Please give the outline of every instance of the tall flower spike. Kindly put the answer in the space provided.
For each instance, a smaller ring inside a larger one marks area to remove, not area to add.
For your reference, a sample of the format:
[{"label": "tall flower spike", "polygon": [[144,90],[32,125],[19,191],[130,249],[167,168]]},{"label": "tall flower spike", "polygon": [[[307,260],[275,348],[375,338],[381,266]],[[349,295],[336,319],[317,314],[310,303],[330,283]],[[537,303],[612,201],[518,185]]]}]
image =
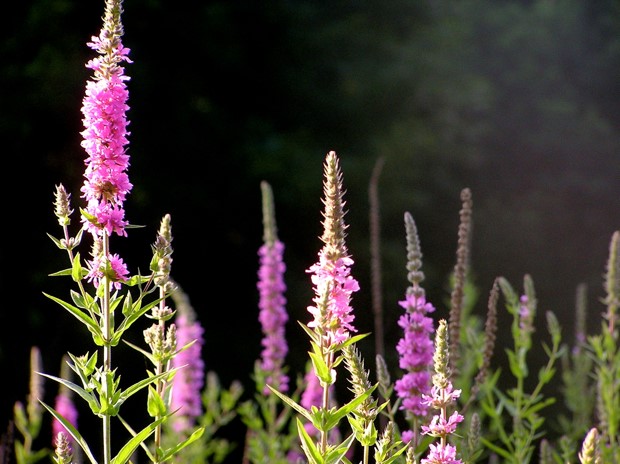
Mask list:
[{"label": "tall flower spike", "polygon": [[474,385],[472,386],[469,398],[466,404],[463,408],[463,412],[470,406],[475,399],[482,385],[485,381],[488,375],[492,356],[494,352],[497,332],[497,305],[499,297],[499,287],[498,280],[496,279],[491,290],[488,302],[487,314],[485,323],[483,356],[482,360],[482,364],[474,380]]},{"label": "tall flower spike", "polygon": [[436,310],[434,306],[425,300],[425,293],[420,284],[424,278],[421,268],[422,262],[422,255],[416,225],[410,213],[404,214],[407,242],[407,261],[408,279],[412,285],[406,290],[406,299],[399,302],[400,306],[405,309],[405,313],[399,318],[398,325],[403,329],[404,335],[398,342],[396,347],[399,354],[399,367],[405,371],[404,375],[396,381],[394,387],[397,394],[402,401],[400,409],[406,411],[408,419],[412,420],[412,431],[404,431],[402,435],[404,441],[409,441],[416,436],[414,434],[417,429],[417,420],[425,418],[429,408],[423,401],[423,396],[431,393],[431,372],[433,357],[433,347],[432,334],[434,330],[433,320],[426,315]]},{"label": "tall flower spike", "polygon": [[344,221],[345,211],[344,193],[339,162],[335,152],[331,151],[327,154],[324,166],[324,202],[323,223],[324,230],[321,240],[325,243],[319,253],[319,262],[310,267],[306,272],[313,273],[312,280],[315,293],[314,306],[309,306],[308,310],[315,319],[307,325],[316,331],[325,346],[332,346],[345,341],[350,337],[350,333],[357,331],[352,324],[354,317],[350,304],[351,294],[359,289],[359,284],[350,274],[350,268],[353,262],[349,255],[345,244],[346,226]]},{"label": "tall flower spike", "polygon": [[[286,288],[283,277],[286,268],[283,260],[284,244],[278,239],[272,189],[266,181],[261,183],[264,234],[263,239],[264,243],[259,250],[259,266],[257,287],[259,292],[259,318],[264,336],[262,342],[263,349],[261,354],[260,369],[264,373],[266,383],[281,392],[288,391],[288,378],[283,371],[284,360],[288,351],[285,335],[285,325],[288,320],[288,315],[285,308],[286,302],[284,295]],[[271,391],[265,386],[265,393],[270,395]]]},{"label": "tall flower spike", "polygon": [[406,267],[408,272],[407,277],[412,284],[407,290],[407,294],[412,294],[418,297],[425,297],[424,289],[420,286],[425,277],[421,269],[422,265],[422,255],[418,232],[415,222],[412,216],[409,212],[405,212],[404,217],[406,233],[406,237],[407,263]]},{"label": "tall flower spike", "polygon": [[615,231],[610,242],[608,259],[605,280],[606,297],[605,302],[607,306],[607,313],[604,315],[608,322],[609,332],[613,333],[615,329],[615,323],[617,316],[617,310],[620,305],[620,231]]},{"label": "tall flower spike", "polygon": [[471,192],[467,187],[461,191],[462,207],[460,213],[460,222],[458,231],[457,254],[457,258],[454,270],[454,285],[451,296],[451,306],[449,319],[451,367],[454,376],[457,372],[457,366],[460,354],[460,340],[461,318],[464,296],[464,290],[466,282],[466,277],[469,265],[469,257],[470,239],[472,223],[472,203]]},{"label": "tall flower spike", "polygon": [[193,343],[174,357],[171,364],[173,368],[179,368],[173,379],[173,391],[171,399],[171,411],[181,408],[172,418],[174,430],[179,433],[187,431],[194,425],[196,420],[202,413],[202,405],[201,392],[204,385],[205,368],[201,353],[204,342],[203,335],[204,329],[197,319],[195,311],[191,304],[187,295],[179,286],[175,284],[175,289],[171,296],[177,307],[176,322],[176,343],[179,350],[189,344]]},{"label": "tall flower spike", "polygon": [[44,389],[42,377],[38,374],[42,371],[42,359],[40,349],[36,346],[32,346],[30,352],[30,363],[31,367],[30,378],[30,385],[27,405],[27,409],[29,421],[33,424],[41,423],[42,418],[42,407],[40,402],[44,396]]},{"label": "tall flower spike", "polygon": [[123,61],[131,62],[128,57],[129,49],[125,48],[121,42],[123,31],[121,20],[122,0],[107,0],[103,26],[99,36],[93,36],[89,44],[100,56],[89,61],[86,66],[94,72],[93,78],[87,82],[85,95],[82,108],[84,128],[82,146],[87,153],[84,185],[81,190],[87,202],[87,208],[81,219],[91,233],[101,235],[105,230],[109,236],[114,232],[122,236],[126,235],[123,203],[132,186],[126,172],[129,165],[129,158],[124,147],[128,144],[128,122],[126,117],[128,92],[125,82],[129,79],[124,73],[124,68],[120,66]]}]

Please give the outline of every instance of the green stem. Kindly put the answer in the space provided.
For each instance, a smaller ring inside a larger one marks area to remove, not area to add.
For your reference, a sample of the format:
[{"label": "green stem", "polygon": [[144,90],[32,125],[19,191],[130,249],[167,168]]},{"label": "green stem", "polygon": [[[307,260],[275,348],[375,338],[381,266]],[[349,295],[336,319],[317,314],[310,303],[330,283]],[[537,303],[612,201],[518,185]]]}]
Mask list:
[{"label": "green stem", "polygon": [[[102,306],[102,330],[104,338],[103,352],[102,389],[102,393],[105,398],[105,405],[111,404],[110,392],[108,392],[108,384],[107,377],[108,373],[112,371],[112,355],[110,342],[112,329],[111,326],[110,299],[110,288],[111,282],[106,274],[101,283],[104,287]],[[104,463],[111,463],[111,419],[110,414],[106,411],[103,415],[103,443]],[[105,257],[109,256],[109,237],[104,233],[102,241],[103,243],[103,248],[102,252]]]}]

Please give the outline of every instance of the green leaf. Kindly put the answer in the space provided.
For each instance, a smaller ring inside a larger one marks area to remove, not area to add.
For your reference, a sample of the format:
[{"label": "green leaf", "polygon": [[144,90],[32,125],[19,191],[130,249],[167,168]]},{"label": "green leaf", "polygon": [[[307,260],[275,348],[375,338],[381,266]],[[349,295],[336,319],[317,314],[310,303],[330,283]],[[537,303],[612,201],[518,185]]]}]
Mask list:
[{"label": "green leaf", "polygon": [[151,280],[152,276],[145,276],[135,275],[133,276],[132,276],[126,281],[124,283],[126,286],[133,287],[133,286],[145,284]]},{"label": "green leaf", "polygon": [[111,460],[111,464],[124,464],[128,462],[137,448],[145,441],[166,418],[165,416],[148,425],[124,445],[116,456]]},{"label": "green leaf", "polygon": [[72,289],[70,292],[71,299],[76,306],[82,309],[89,311],[89,314],[95,313],[99,314],[100,312],[99,308],[96,302],[92,296],[88,293],[79,293]]},{"label": "green leaf", "polygon": [[331,429],[337,425],[343,417],[355,410],[358,406],[366,400],[376,388],[377,385],[374,385],[364,393],[356,397],[351,401],[344,405],[334,412],[328,412],[327,414],[325,426],[327,430]]},{"label": "green leaf", "polygon": [[178,370],[180,368],[175,368],[159,374],[145,379],[143,379],[129,387],[118,395],[118,399],[114,402],[113,407],[118,410],[123,403],[130,397],[142,389],[163,378]]},{"label": "green leaf", "polygon": [[312,439],[308,434],[303,424],[299,418],[297,418],[297,428],[299,437],[300,437],[302,449],[303,449],[306,455],[309,460],[309,464],[324,464],[325,462],[318,449],[314,443]]},{"label": "green leaf", "polygon": [[512,456],[512,453],[496,445],[492,442],[481,436],[481,440],[484,445],[492,451],[497,454],[508,460],[509,462]]},{"label": "green leaf", "polygon": [[[384,460],[381,464],[391,464],[396,461],[397,458],[408,449],[408,444],[404,444],[401,448],[392,454],[388,459]],[[393,448],[403,443],[399,441],[395,443],[394,443],[391,448]]]},{"label": "green leaf", "polygon": [[349,338],[343,342],[332,347],[336,350],[340,350],[344,348],[353,344],[354,344],[370,335],[369,333],[363,333],[365,334],[360,334],[353,336]]},{"label": "green leaf", "polygon": [[64,238],[63,241],[60,240],[48,233],[45,234],[55,243],[55,244],[59,249],[64,250],[67,248],[66,245],[63,245],[64,241]]},{"label": "green leaf", "polygon": [[46,374],[45,373],[37,372],[40,376],[46,377],[55,381],[63,385],[72,391],[76,393],[86,401],[89,405],[92,411],[95,412],[100,409],[100,405],[98,400],[96,396],[92,393],[88,391],[76,384],[65,379]]},{"label": "green leaf", "polygon": [[73,269],[69,268],[63,270],[48,274],[48,275],[52,277],[65,276],[71,276],[72,270]]},{"label": "green leaf", "polygon": [[333,449],[328,452],[325,458],[325,464],[336,464],[340,462],[345,455],[349,449],[355,438],[355,437],[352,433],[347,439]]},{"label": "green leaf", "polygon": [[205,428],[201,427],[195,431],[186,439],[176,444],[172,447],[168,449],[164,450],[160,458],[160,462],[166,461],[172,457],[176,454],[181,450],[197,440],[204,434]]},{"label": "green leaf", "polygon": [[323,353],[321,352],[321,348],[316,343],[312,342],[311,345],[314,350],[308,353],[311,359],[312,363],[315,373],[320,380],[322,384],[328,385],[332,385],[335,381],[333,377],[332,372],[328,367],[325,361]]},{"label": "green leaf", "polygon": [[99,326],[90,316],[82,311],[78,308],[60,299],[48,294],[44,293],[43,294],[63,307],[84,324],[85,324],[90,332],[99,336],[102,341],[103,335]]},{"label": "green leaf", "polygon": [[316,343],[317,345],[321,343],[318,337],[318,334],[312,330],[304,324],[298,321],[298,323],[310,338],[312,342]]},{"label": "green leaf", "polygon": [[87,271],[82,267],[80,257],[79,251],[75,256],[72,262],[72,270],[71,274],[72,278],[75,282],[80,282],[87,273]]},{"label": "green leaf", "polygon": [[309,422],[313,422],[313,418],[310,412],[303,407],[287,396],[281,393],[269,385],[266,386],[283,401],[296,411],[306,418]]},{"label": "green leaf", "polygon": [[90,462],[94,464],[98,464],[87,443],[76,428],[68,421],[56,411],[45,403],[39,400],[39,401],[58,421],[62,423],[71,437],[73,438],[74,442],[78,444],[90,461]]},{"label": "green leaf", "polygon": [[148,414],[152,417],[160,417],[166,414],[166,406],[163,400],[156,390],[156,389],[149,385],[148,389],[147,410]]},{"label": "green leaf", "polygon": [[133,309],[133,299],[130,292],[128,292],[124,301],[122,311],[123,316],[127,317],[131,312]]},{"label": "green leaf", "polygon": [[135,322],[147,312],[162,301],[162,297],[151,302],[145,306],[141,308],[142,298],[139,298],[132,306],[130,314],[126,316],[113,334],[112,333],[111,345],[116,346],[119,342],[124,332]]}]

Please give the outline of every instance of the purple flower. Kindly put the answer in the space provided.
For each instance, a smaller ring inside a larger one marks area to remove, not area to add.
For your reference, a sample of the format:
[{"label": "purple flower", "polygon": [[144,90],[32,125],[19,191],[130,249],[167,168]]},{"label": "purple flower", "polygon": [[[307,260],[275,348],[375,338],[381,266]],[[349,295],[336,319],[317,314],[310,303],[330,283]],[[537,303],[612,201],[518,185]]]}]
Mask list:
[{"label": "purple flower", "polygon": [[[288,320],[288,315],[285,308],[286,301],[284,294],[286,287],[283,276],[286,267],[283,261],[284,244],[276,239],[272,245],[265,244],[259,248],[260,265],[258,274],[259,306],[260,311],[259,318],[264,336],[262,340],[261,369],[268,374],[266,380],[268,384],[282,392],[287,392],[289,378],[282,372],[284,362],[288,349],[285,337],[285,325]],[[270,393],[270,389],[266,389],[265,393]]]},{"label": "purple flower", "polygon": [[88,81],[82,108],[84,128],[82,146],[87,151],[85,182],[81,190],[87,202],[87,212],[91,217],[82,216],[82,220],[91,233],[101,235],[105,229],[109,236],[114,232],[122,236],[126,236],[123,203],[132,186],[126,173],[129,163],[129,157],[126,153],[125,147],[128,143],[127,121],[126,117],[128,92],[125,82],[129,78],[124,75],[124,68],[118,65],[123,61],[131,62],[128,57],[129,49],[124,48],[120,40],[120,32],[115,30],[111,32],[104,27],[99,37],[93,37],[89,46],[98,52],[100,56],[88,62],[86,66],[94,71],[94,78]]},{"label": "purple flower", "polygon": [[128,279],[129,272],[123,260],[116,254],[109,254],[106,260],[103,254],[95,256],[92,261],[88,261],[89,268],[89,272],[87,276],[87,281],[92,282],[95,287],[99,286],[101,280],[106,276],[113,284],[113,285],[117,290],[121,288],[121,282],[127,281]]},{"label": "purple flower", "polygon": [[464,417],[455,410],[452,415],[447,419],[445,417],[438,415],[434,416],[429,426],[422,426],[422,433],[433,436],[439,437],[454,433],[458,424],[463,421]]},{"label": "purple flower", "polygon": [[462,464],[462,461],[460,459],[456,459],[456,448],[449,444],[444,445],[438,444],[429,444],[430,449],[428,457],[422,459],[420,464]]},{"label": "purple flower", "polygon": [[352,324],[354,317],[350,303],[351,293],[359,290],[359,284],[350,274],[350,266],[354,263],[351,258],[345,257],[332,261],[323,248],[319,254],[319,262],[309,268],[307,272],[313,272],[312,281],[316,295],[314,299],[315,306],[309,306],[308,311],[314,316],[314,320],[309,323],[307,327],[326,330],[327,345],[332,345],[340,343],[348,339],[351,332],[357,331]]},{"label": "purple flower", "polygon": [[[73,402],[68,394],[64,393],[59,393],[55,399],[55,410],[74,427],[77,428],[78,412]],[[52,424],[52,434],[53,440],[56,440],[59,433],[67,433],[65,426],[61,422],[54,418]],[[72,439],[69,435],[67,440],[71,441]]]},{"label": "purple flower", "polygon": [[202,413],[202,406],[201,391],[204,385],[204,362],[201,355],[202,346],[204,342],[203,337],[204,330],[200,323],[181,311],[177,316],[175,324],[177,328],[177,345],[179,349],[191,342],[195,341],[192,345],[177,354],[172,361],[172,368],[179,368],[173,379],[173,388],[171,400],[171,411],[180,410],[173,416],[174,420],[173,427],[176,432],[182,432],[192,427],[196,420]]},{"label": "purple flower", "polygon": [[429,394],[431,390],[431,375],[430,368],[433,362],[434,345],[431,338],[433,331],[433,320],[425,315],[434,311],[434,306],[426,301],[424,296],[416,296],[412,293],[407,293],[406,300],[398,302],[406,311],[400,318],[398,324],[404,331],[404,335],[399,341],[396,347],[400,357],[399,362],[400,368],[406,371],[402,378],[395,382],[395,391],[402,400],[401,409],[409,412],[417,417],[425,417],[429,406],[422,401],[423,395]]},{"label": "purple flower", "polygon": [[[87,82],[82,107],[84,129],[81,133],[83,140],[81,144],[88,156],[85,160],[86,167],[84,175],[85,179],[81,191],[87,205],[81,219],[86,229],[95,237],[95,241],[99,240],[105,235],[110,236],[114,233],[125,237],[127,222],[124,218],[124,202],[128,193],[132,187],[126,172],[129,165],[129,159],[125,147],[128,143],[127,121],[126,117],[128,93],[125,83],[129,78],[124,75],[124,68],[119,64],[132,61],[128,58],[129,50],[122,45],[121,38],[123,31],[120,15],[123,9],[107,3],[103,27],[98,37],[94,36],[88,45],[100,55],[89,61],[85,66],[93,71],[93,77]],[[120,282],[126,280],[127,271],[123,262],[117,255],[110,255],[100,247],[90,263],[88,278],[97,287],[104,276],[110,279],[116,288],[120,289]]]}]

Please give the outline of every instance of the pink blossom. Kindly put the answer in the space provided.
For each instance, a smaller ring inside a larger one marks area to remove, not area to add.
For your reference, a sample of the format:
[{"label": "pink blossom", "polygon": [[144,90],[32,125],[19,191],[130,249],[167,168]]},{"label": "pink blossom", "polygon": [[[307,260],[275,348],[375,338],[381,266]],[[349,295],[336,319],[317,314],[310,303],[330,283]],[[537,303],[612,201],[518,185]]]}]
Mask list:
[{"label": "pink blossom", "polygon": [[422,426],[422,433],[427,434],[433,436],[444,436],[453,433],[456,429],[457,424],[463,421],[464,417],[455,410],[452,415],[447,420],[441,415],[435,415],[432,420],[429,426]]},{"label": "pink blossom", "polygon": [[116,254],[110,254],[107,258],[103,255],[98,255],[92,260],[88,262],[89,268],[89,272],[87,276],[87,281],[92,282],[95,287],[99,286],[101,280],[106,277],[111,281],[117,290],[121,288],[121,282],[124,282],[128,280],[129,271],[121,258]]},{"label": "pink blossom", "polygon": [[[78,412],[73,402],[68,394],[60,393],[55,397],[55,410],[74,427],[77,428]],[[62,432],[67,434],[69,440],[72,440],[65,427],[61,422],[54,418],[52,424],[52,436],[54,441],[60,432]]]},{"label": "pink blossom", "polygon": [[[266,383],[284,393],[288,390],[288,377],[282,373],[284,360],[288,350],[285,335],[285,325],[288,320],[288,315],[285,308],[286,301],[284,294],[286,287],[283,277],[285,266],[283,260],[284,244],[278,240],[274,240],[272,247],[266,244],[259,249],[260,265],[258,274],[259,306],[260,311],[259,318],[264,336],[262,343],[263,349],[261,355],[261,369],[267,373]],[[265,394],[270,393],[270,389],[266,389]]]},{"label": "pink blossom", "polygon": [[460,397],[461,391],[460,389],[454,390],[452,385],[450,382],[445,389],[434,385],[431,389],[431,395],[423,395],[423,399],[424,403],[429,405],[436,409],[441,409],[447,407],[447,405],[456,401],[456,399]]},{"label": "pink blossom", "polygon": [[171,411],[178,410],[174,416],[173,428],[177,432],[186,431],[194,425],[195,421],[202,413],[202,406],[201,391],[204,384],[204,363],[201,352],[204,341],[203,337],[204,329],[198,321],[194,320],[181,311],[176,318],[177,333],[177,345],[179,349],[191,342],[195,341],[192,345],[177,354],[172,361],[172,368],[179,368],[173,379],[173,390],[171,400]]},{"label": "pink blossom", "polygon": [[315,318],[307,326],[311,328],[319,328],[326,331],[325,337],[328,345],[338,344],[347,340],[350,336],[350,332],[358,332],[352,324],[354,317],[350,303],[352,293],[359,290],[359,284],[350,274],[350,266],[354,263],[350,257],[342,257],[335,260],[330,259],[324,247],[319,254],[319,262],[310,267],[307,272],[315,273],[311,278],[315,291],[314,306],[309,306],[308,310]]},{"label": "pink blossom", "polygon": [[449,444],[442,445],[440,444],[431,444],[429,445],[430,449],[428,457],[421,459],[421,464],[462,464],[462,461],[460,459],[456,459],[456,448]]},{"label": "pink blossom", "polygon": [[102,31],[101,37],[94,37],[88,45],[102,55],[89,61],[86,66],[95,72],[93,78],[87,82],[82,108],[83,117],[82,146],[87,152],[85,178],[81,191],[87,202],[87,212],[93,219],[83,216],[82,220],[91,233],[100,235],[105,231],[109,234],[114,232],[121,236],[126,236],[123,203],[132,187],[126,172],[130,162],[124,147],[128,144],[128,122],[126,118],[128,91],[125,83],[129,78],[124,75],[124,69],[118,64],[124,61],[131,62],[128,58],[129,49],[122,46],[119,36]]},{"label": "pink blossom", "polygon": [[408,293],[405,300],[398,303],[407,311],[399,319],[398,324],[404,331],[403,337],[399,341],[396,348],[399,354],[399,367],[405,371],[403,377],[395,382],[395,391],[402,400],[401,409],[409,412],[418,417],[425,417],[429,407],[423,400],[423,396],[429,394],[431,390],[431,371],[434,349],[432,338],[433,329],[433,320],[425,315],[436,310],[434,306],[425,300],[424,296],[417,296],[412,293]]}]

